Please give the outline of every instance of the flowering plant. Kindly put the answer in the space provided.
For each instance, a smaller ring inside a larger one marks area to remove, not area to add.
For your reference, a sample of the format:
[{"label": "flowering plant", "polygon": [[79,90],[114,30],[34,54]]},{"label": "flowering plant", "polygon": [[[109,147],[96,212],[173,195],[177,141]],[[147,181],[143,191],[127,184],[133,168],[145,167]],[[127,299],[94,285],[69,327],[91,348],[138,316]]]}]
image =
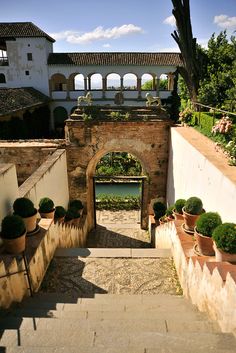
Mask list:
[{"label": "flowering plant", "polygon": [[190,122],[193,115],[193,111],[188,107],[186,107],[183,111],[179,113],[179,120],[181,123],[181,124],[185,123],[189,123]]},{"label": "flowering plant", "polygon": [[231,119],[227,116],[224,116],[213,126],[212,131],[213,134],[217,134],[218,133],[226,135],[226,134],[230,133],[233,127],[233,124]]},{"label": "flowering plant", "polygon": [[225,146],[227,152],[228,152],[230,159],[229,163],[230,165],[234,165],[235,167],[236,163],[236,137],[234,137],[226,146],[226,148]]}]

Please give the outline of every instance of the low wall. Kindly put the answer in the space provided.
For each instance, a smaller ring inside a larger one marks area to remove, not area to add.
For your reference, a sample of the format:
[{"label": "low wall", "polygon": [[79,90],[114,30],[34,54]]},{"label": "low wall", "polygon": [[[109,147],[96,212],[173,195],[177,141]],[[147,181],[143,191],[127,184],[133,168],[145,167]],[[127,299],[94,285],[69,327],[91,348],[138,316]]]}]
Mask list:
[{"label": "low wall", "polygon": [[[79,227],[67,226],[58,223],[54,224],[50,219],[41,219],[39,223],[40,229],[39,233],[31,237],[27,238],[26,251],[26,257],[28,258],[30,275],[31,277],[33,290],[37,291],[39,288],[55,251],[57,247],[61,247],[65,248],[72,247],[83,247],[85,244],[87,235],[90,228],[87,218],[83,218]],[[28,285],[26,277],[23,272],[9,276],[0,278],[0,308],[8,308],[12,303],[21,301],[23,297],[29,295]],[[23,259],[2,253],[0,253],[0,277],[10,273],[22,270],[24,267]]]},{"label": "low wall", "polygon": [[59,149],[49,156],[43,164],[19,187],[19,193],[20,197],[26,197],[30,199],[34,202],[35,207],[37,208],[39,203],[40,199],[44,197],[50,197],[54,202],[55,206],[61,205],[67,209],[69,198],[68,179],[67,172],[67,168],[66,151],[63,149]]},{"label": "low wall", "polygon": [[12,164],[0,164],[0,231],[1,229],[1,222],[4,217],[11,211],[13,202],[18,196],[18,189],[16,173],[16,169],[14,165]]},{"label": "low wall", "polygon": [[214,143],[204,136],[192,128],[176,127],[171,129],[171,137],[170,141],[167,188],[167,200],[168,204],[173,204],[177,198],[182,198],[186,199],[192,196],[197,196],[201,198],[206,211],[216,211],[221,215],[223,222],[236,222],[235,206],[236,204],[236,168],[228,165],[227,159],[222,152],[216,151]]},{"label": "low wall", "polygon": [[217,321],[223,332],[232,332],[236,336],[236,317],[235,313],[236,293],[236,265],[225,262],[215,262],[213,257],[197,256],[193,249],[194,241],[192,237],[183,232],[181,228],[182,221],[174,222],[172,221],[156,228],[155,236],[156,238],[156,247],[161,248],[171,248],[180,283],[183,290],[183,294],[188,298],[197,306],[199,310],[207,313],[210,318]]}]

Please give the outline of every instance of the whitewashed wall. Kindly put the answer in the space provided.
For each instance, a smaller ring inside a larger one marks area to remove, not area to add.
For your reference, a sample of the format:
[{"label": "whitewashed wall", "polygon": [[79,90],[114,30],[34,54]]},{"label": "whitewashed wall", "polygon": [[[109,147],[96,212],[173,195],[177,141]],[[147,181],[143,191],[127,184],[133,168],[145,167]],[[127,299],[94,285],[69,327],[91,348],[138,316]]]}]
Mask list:
[{"label": "whitewashed wall", "polygon": [[48,159],[19,187],[19,193],[21,197],[26,197],[30,198],[33,202],[36,208],[38,208],[38,205],[41,198],[46,197],[51,198],[54,202],[55,206],[61,205],[67,209],[69,198],[68,179],[67,172],[66,150],[58,150],[48,157]]},{"label": "whitewashed wall", "polygon": [[16,169],[14,165],[12,164],[0,164],[0,230],[1,228],[1,224],[2,220],[12,209],[12,205],[14,201],[18,196],[18,185],[17,180]]},{"label": "whitewashed wall", "polygon": [[205,211],[216,211],[221,215],[223,222],[236,222],[236,185],[228,178],[202,154],[179,134],[177,128],[172,128],[171,131],[170,147],[168,173],[167,190],[167,200],[168,204],[173,204],[176,199],[181,198],[188,198],[192,196],[196,196],[202,198]]}]

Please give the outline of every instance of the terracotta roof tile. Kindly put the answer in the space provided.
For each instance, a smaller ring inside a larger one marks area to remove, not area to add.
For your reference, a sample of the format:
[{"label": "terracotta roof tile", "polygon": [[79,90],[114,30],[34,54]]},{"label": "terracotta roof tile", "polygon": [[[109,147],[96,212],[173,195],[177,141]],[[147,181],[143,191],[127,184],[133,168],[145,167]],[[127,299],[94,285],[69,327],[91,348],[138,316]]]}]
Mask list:
[{"label": "terracotta roof tile", "polygon": [[48,102],[49,102],[50,98],[35,89],[31,87],[27,87],[25,88],[0,88],[0,116],[11,114],[14,112],[29,108],[36,106],[39,106]]},{"label": "terracotta roof tile", "polygon": [[123,66],[124,65],[153,66],[181,66],[182,64],[180,53],[159,53],[127,52],[97,52],[91,53],[87,52],[83,53],[78,52],[76,53],[52,53],[49,55],[48,62],[49,65],[72,65],[87,66],[94,65],[98,66],[119,65]]},{"label": "terracotta roof tile", "polygon": [[0,38],[5,38],[5,39],[9,38],[26,37],[43,37],[47,38],[50,42],[55,42],[55,40],[31,22],[18,22],[6,23],[2,22],[1,24],[0,22]]}]

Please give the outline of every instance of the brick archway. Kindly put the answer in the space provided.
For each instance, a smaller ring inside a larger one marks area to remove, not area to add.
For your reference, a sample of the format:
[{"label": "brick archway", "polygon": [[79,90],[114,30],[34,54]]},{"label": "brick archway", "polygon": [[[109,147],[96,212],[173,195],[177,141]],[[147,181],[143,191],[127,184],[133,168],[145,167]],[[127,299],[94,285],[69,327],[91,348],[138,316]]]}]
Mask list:
[{"label": "brick archway", "polygon": [[94,223],[93,198],[93,178],[98,161],[107,153],[112,152],[128,152],[135,156],[140,162],[147,176],[144,187],[143,212],[142,227],[146,229],[148,220],[148,205],[153,198],[160,197],[165,197],[166,191],[168,156],[168,147],[170,120],[166,119],[157,119],[149,121],[122,121],[118,122],[110,121],[94,121],[88,124],[80,120],[67,120],[66,125],[66,136],[68,143],[67,149],[68,163],[68,171],[70,191],[71,198],[80,198],[86,203],[88,216],[92,228]]}]

